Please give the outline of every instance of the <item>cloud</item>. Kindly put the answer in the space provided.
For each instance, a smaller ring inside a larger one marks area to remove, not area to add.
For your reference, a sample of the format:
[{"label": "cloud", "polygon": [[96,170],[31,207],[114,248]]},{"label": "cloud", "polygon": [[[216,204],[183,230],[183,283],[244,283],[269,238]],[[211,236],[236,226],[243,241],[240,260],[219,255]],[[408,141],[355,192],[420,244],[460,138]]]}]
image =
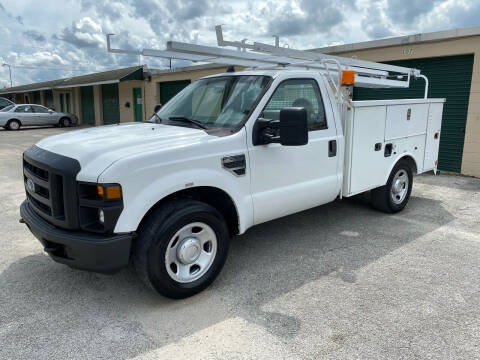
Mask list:
[{"label": "cloud", "polygon": [[430,12],[437,4],[443,2],[440,0],[410,0],[407,2],[404,0],[387,0],[387,14],[389,18],[396,22],[407,24],[411,23],[417,19],[417,18]]},{"label": "cloud", "polygon": [[27,38],[36,42],[44,42],[46,41],[46,37],[42,34],[39,32],[35,30],[27,30],[23,32],[23,36],[24,36]]},{"label": "cloud", "polygon": [[[333,27],[343,22],[345,18],[341,8],[338,3],[328,0],[302,0],[299,2],[289,2],[280,7],[274,2],[269,3],[263,14],[270,19],[269,24],[267,29],[269,33],[281,36],[294,36],[308,34],[314,32],[327,33],[331,31]],[[343,4],[348,4],[348,1]]]},{"label": "cloud", "polygon": [[363,29],[369,38],[378,39],[385,38],[394,35],[392,28],[391,22],[386,15],[383,6],[384,5],[381,0],[373,0],[367,9],[366,14],[362,21],[362,25]]},{"label": "cloud", "polygon": [[103,34],[101,25],[93,20],[89,17],[85,17],[75,22],[68,28],[64,28],[61,36],[56,38],[67,42],[79,48],[89,48],[94,47],[101,48],[105,43],[105,39]]}]

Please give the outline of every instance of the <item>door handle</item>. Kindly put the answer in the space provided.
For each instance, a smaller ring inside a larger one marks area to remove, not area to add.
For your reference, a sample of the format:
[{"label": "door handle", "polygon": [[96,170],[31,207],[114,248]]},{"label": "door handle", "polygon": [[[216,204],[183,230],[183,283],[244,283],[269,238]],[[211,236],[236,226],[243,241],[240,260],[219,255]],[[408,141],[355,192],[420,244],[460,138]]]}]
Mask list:
[{"label": "door handle", "polygon": [[328,150],[328,156],[331,157],[335,157],[337,153],[337,141],[335,140],[331,140],[329,141]]},{"label": "door handle", "polygon": [[385,145],[384,157],[390,157],[392,153],[393,148],[393,144],[390,143]]}]

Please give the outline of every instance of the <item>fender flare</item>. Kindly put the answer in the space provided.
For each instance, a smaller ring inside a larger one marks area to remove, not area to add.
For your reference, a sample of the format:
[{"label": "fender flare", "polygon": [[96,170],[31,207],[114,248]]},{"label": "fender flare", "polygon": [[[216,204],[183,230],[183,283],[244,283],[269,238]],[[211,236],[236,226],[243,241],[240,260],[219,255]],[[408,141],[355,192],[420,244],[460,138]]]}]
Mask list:
[{"label": "fender flare", "polygon": [[407,158],[414,163],[415,167],[416,168],[411,170],[413,171],[411,172],[418,173],[418,164],[415,158],[412,153],[406,152],[408,153],[403,153],[389,168],[385,179],[384,184],[386,184],[394,167],[402,160]]}]

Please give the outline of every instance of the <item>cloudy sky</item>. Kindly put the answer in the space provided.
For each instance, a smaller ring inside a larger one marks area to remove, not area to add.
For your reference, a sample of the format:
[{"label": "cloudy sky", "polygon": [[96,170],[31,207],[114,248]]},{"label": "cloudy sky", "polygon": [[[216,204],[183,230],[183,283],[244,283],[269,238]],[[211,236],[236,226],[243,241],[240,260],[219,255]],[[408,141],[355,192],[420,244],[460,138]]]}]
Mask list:
[{"label": "cloudy sky", "polygon": [[[273,42],[272,35],[280,35],[280,44],[298,48],[310,48],[439,30],[480,25],[480,0],[266,0],[262,1],[246,0],[123,0],[119,1],[103,0],[0,0],[0,62],[11,64],[14,85],[18,85],[139,64],[139,57],[107,54],[106,50],[105,33],[115,33],[113,47],[130,48],[154,48],[163,49],[167,40],[185,41],[215,46],[214,25],[223,23],[225,39]],[[167,62],[143,57],[140,62],[155,68],[165,67]],[[8,86],[9,82],[8,67],[0,67],[0,87]]]}]

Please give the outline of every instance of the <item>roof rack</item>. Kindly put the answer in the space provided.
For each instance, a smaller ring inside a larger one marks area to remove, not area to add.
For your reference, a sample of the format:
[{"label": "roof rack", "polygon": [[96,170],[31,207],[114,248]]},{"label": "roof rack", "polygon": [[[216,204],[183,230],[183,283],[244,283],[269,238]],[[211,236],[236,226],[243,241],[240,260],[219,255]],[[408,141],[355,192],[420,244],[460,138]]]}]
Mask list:
[{"label": "roof rack", "polygon": [[[208,46],[171,41],[167,41],[167,50],[144,49],[140,50],[132,50],[112,49],[110,40],[112,34],[107,34],[107,50],[112,53],[129,54],[174,59],[189,60],[187,61],[241,66],[256,69],[307,69],[316,70],[328,77],[340,97],[340,83],[343,70],[355,70],[355,87],[382,88],[409,88],[411,78],[422,78],[426,81],[425,98],[428,92],[428,79],[416,69],[361,60],[357,59],[335,56],[309,51],[280,47],[279,38],[275,36],[275,45],[259,43],[248,44],[245,38],[241,41],[227,41],[223,39],[222,25],[216,25],[217,47]],[[228,49],[224,47],[235,47],[236,50]]]}]

